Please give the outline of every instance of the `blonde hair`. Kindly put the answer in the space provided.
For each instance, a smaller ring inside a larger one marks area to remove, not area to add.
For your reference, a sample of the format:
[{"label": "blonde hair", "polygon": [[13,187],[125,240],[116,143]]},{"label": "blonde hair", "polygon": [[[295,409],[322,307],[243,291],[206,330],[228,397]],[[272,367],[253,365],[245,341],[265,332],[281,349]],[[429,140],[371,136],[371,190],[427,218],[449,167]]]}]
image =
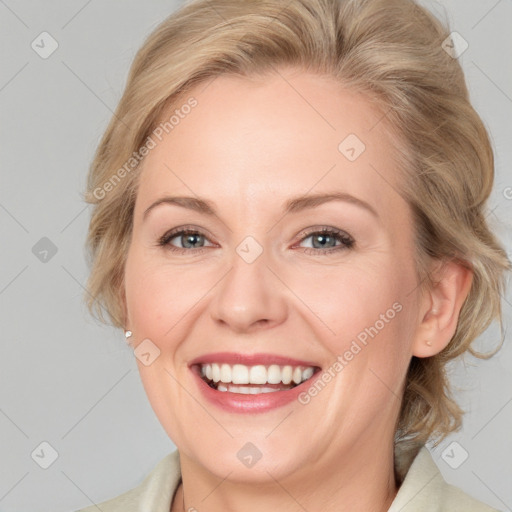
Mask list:
[{"label": "blonde hair", "polygon": [[224,73],[253,78],[284,64],[331,76],[346,86],[365,94],[381,110],[383,119],[397,136],[397,155],[404,177],[401,192],[413,209],[416,231],[418,276],[423,290],[433,285],[428,266],[434,261],[456,260],[474,271],[472,286],[463,305],[454,337],[443,351],[431,358],[412,358],[408,371],[395,439],[420,442],[441,437],[461,427],[462,411],[451,397],[445,364],[466,351],[484,359],[490,355],[476,353],[470,345],[497,317],[502,328],[500,296],[504,289],[505,272],[511,268],[508,258],[486,222],[486,203],[492,189],[494,177],[493,154],[486,129],[470,103],[461,65],[444,50],[442,44],[449,35],[447,28],[425,9],[410,0],[222,0],[196,0],[187,3],[161,23],[147,39],[134,59],[123,95],[97,150],[88,177],[87,201],[94,204],[87,241],[92,265],[89,283],[89,308],[105,321],[104,309],[114,325],[121,327],[124,323],[122,301],[124,264],[129,244],[140,163],[131,160],[144,146],[164,113],[197,84]]}]

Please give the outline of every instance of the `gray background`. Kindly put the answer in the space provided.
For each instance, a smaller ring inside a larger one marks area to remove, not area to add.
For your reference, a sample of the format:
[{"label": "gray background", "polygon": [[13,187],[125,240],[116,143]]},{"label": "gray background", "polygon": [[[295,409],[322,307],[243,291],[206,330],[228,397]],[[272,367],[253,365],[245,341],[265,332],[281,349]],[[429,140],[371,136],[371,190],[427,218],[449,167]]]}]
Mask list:
[{"label": "gray background", "polygon": [[[162,457],[175,448],[152,411],[143,390],[132,351],[126,347],[122,333],[98,324],[88,314],[82,300],[87,273],[83,247],[90,210],[82,201],[86,173],[95,147],[120,98],[133,55],[151,30],[180,4],[172,1],[28,1],[0,0],[0,29],[2,64],[0,71],[1,155],[0,219],[1,223],[0,309],[2,317],[0,375],[0,511],[71,511],[113,497],[137,485]],[[512,349],[509,336],[504,349],[491,360],[482,362],[470,357],[453,366],[453,381],[462,389],[457,393],[462,406],[468,410],[463,429],[446,440],[432,452],[446,480],[501,510],[512,510]],[[467,75],[473,101],[490,130],[496,152],[497,174],[495,188],[490,204],[489,219],[510,252],[512,207],[511,135],[512,0],[447,0],[428,6],[450,21],[452,29],[460,33],[470,46],[460,58]],[[44,30],[50,33],[60,46],[49,58],[42,59],[30,45]],[[495,325],[479,339],[479,347],[490,348],[500,333]],[[504,302],[505,325],[510,325],[512,297],[509,289]],[[42,237],[50,239],[58,252],[40,253],[49,244]],[[52,448],[59,455],[47,469],[40,467],[51,462]]]}]

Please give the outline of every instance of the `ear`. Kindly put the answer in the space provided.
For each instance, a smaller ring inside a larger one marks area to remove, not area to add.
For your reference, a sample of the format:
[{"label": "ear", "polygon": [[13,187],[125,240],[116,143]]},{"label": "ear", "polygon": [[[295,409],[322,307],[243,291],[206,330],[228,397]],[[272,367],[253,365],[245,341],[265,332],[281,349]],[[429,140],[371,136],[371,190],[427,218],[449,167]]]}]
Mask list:
[{"label": "ear", "polygon": [[442,351],[449,343],[455,333],[462,305],[470,290],[473,278],[473,271],[461,263],[454,261],[447,261],[440,264],[433,275],[434,287],[424,295],[420,312],[420,322],[417,328],[412,347],[412,355],[422,358],[432,356]]}]

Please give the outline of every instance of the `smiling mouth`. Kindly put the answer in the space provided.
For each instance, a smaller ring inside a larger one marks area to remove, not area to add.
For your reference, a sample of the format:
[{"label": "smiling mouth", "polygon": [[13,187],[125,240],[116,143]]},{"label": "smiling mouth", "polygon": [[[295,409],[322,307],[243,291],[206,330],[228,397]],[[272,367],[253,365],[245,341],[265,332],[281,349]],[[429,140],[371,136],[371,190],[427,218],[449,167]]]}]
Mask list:
[{"label": "smiling mouth", "polygon": [[202,380],[212,388],[220,392],[225,392],[245,394],[254,394],[269,393],[289,390],[309,380],[320,368],[315,366],[267,365],[258,365],[248,366],[240,364],[231,365],[226,363],[209,363],[195,365],[198,373]]}]

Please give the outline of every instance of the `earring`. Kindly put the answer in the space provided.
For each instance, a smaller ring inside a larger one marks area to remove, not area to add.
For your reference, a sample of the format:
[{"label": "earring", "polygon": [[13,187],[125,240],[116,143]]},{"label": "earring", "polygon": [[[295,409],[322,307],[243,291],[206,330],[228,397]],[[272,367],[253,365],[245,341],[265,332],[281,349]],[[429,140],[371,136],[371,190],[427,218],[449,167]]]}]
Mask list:
[{"label": "earring", "polygon": [[432,346],[432,341],[430,340],[426,340],[426,344],[429,346]]},{"label": "earring", "polygon": [[125,330],[124,334],[125,334],[126,341],[128,342],[129,339],[132,335],[132,331],[128,330]]}]

